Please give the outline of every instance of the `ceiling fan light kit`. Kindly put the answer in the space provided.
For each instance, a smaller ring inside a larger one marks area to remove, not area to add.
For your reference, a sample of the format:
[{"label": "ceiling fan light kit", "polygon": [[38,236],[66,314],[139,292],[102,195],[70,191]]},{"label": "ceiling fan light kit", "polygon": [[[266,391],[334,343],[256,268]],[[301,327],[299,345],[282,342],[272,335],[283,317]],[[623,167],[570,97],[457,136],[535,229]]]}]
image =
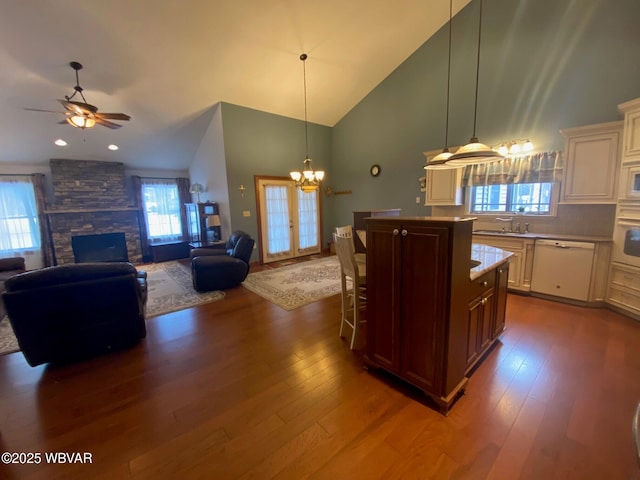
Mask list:
[{"label": "ceiling fan light kit", "polygon": [[[73,94],[69,96],[65,96],[65,100],[58,100],[66,111],[62,112],[27,108],[26,110],[54,113],[61,113],[65,115],[65,119],[59,123],[65,124],[66,123],[74,127],[82,129],[92,128],[97,124],[104,126],[111,129],[117,129],[122,126],[109,120],[129,121],[131,117],[123,113],[99,113],[97,107],[87,103],[83,93],[83,89],[79,83],[79,71],[84,67],[79,62],[73,61],[68,63],[75,72],[76,78],[76,83]],[[83,100],[82,102],[72,100],[78,93]]]}]

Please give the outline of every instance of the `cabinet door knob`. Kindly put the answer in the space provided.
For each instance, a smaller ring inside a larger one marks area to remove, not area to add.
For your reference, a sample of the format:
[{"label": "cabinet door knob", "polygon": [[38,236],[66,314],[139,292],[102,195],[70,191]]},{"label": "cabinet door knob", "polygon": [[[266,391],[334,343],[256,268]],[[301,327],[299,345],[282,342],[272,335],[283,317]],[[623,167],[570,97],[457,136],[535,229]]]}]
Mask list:
[{"label": "cabinet door knob", "polygon": [[486,281],[482,282],[482,286],[485,287],[489,286],[488,285],[488,283],[489,282]]},{"label": "cabinet door knob", "polygon": [[402,230],[402,235],[405,236],[408,234],[407,230],[405,229]]},{"label": "cabinet door knob", "polygon": [[394,229],[392,233],[393,235],[397,235],[399,234],[399,230],[398,229]]}]

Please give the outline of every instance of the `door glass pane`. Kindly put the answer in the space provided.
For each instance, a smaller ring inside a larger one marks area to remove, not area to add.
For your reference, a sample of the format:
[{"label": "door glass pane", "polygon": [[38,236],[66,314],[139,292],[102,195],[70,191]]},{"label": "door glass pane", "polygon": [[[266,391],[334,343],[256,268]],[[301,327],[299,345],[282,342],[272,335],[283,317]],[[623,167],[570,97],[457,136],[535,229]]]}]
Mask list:
[{"label": "door glass pane", "polygon": [[318,246],[318,233],[317,190],[310,193],[305,193],[297,188],[298,208],[298,215],[299,219],[298,226],[298,231],[299,245],[300,249],[305,249]]},{"label": "door glass pane", "polygon": [[267,254],[272,255],[285,252],[289,252],[291,249],[290,226],[290,217],[288,201],[288,188],[285,186],[269,185],[265,185],[266,215],[266,222],[268,237]]}]

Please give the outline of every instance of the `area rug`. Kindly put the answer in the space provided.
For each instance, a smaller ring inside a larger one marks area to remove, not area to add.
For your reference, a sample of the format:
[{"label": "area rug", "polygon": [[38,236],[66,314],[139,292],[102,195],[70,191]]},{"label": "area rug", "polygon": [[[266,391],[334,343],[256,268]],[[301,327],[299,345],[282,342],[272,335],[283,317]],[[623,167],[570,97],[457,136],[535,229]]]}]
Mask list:
[{"label": "area rug", "polygon": [[[193,289],[189,266],[175,261],[137,266],[139,270],[147,271],[148,291],[148,297],[146,309],[146,318],[148,319],[152,317],[206,303],[223,299],[225,293],[218,291],[199,293]],[[19,347],[7,316],[0,323],[0,355],[19,351]]]},{"label": "area rug", "polygon": [[193,289],[190,267],[174,260],[155,264],[143,265],[137,268],[147,272],[148,288],[148,298],[146,312],[147,318],[195,306],[201,304],[224,299],[224,293],[220,291],[215,291],[200,293]]},{"label": "area rug", "polygon": [[247,278],[243,283],[244,287],[286,310],[292,310],[299,307],[336,294],[341,293],[340,278],[340,266],[336,255],[302,262],[296,264],[249,274]]},{"label": "area rug", "polygon": [[8,316],[5,316],[0,322],[0,355],[11,353],[19,351],[19,348],[17,340],[13,332]]}]

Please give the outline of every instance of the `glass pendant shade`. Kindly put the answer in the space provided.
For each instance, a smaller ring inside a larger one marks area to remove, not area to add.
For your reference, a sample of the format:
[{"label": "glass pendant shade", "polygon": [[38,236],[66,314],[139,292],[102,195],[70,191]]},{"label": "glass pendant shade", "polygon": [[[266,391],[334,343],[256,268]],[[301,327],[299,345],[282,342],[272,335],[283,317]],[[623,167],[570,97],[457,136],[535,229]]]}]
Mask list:
[{"label": "glass pendant shade", "polygon": [[534,150],[534,147],[532,142],[528,139],[527,140],[523,146],[523,151],[528,152],[530,152]]},{"label": "glass pendant shade", "polygon": [[440,170],[458,168],[454,165],[449,165],[448,161],[453,154],[449,151],[447,147],[441,153],[430,159],[428,163],[424,168],[426,170]]},{"label": "glass pendant shade", "polygon": [[474,105],[473,135],[468,144],[460,148],[448,161],[451,165],[462,166],[493,162],[503,160],[504,156],[490,147],[484,144],[479,142],[476,136],[477,109],[478,105],[478,95],[481,43],[482,21],[482,16],[483,2],[480,0],[479,9],[478,46],[477,54],[475,96]]},{"label": "glass pendant shade", "polygon": [[445,133],[445,137],[444,141],[445,145],[441,153],[432,158],[424,168],[426,170],[440,170],[456,168],[454,165],[449,165],[448,161],[452,154],[448,148],[449,109],[450,97],[451,60],[452,40],[452,10],[453,0],[449,0],[449,7],[448,52],[447,80],[446,101]]},{"label": "glass pendant shade", "polygon": [[483,163],[487,163],[504,160],[504,158],[500,153],[492,149],[488,146],[479,142],[477,138],[473,137],[468,144],[462,147],[453,155],[449,158],[448,163],[457,166],[464,166]]}]

